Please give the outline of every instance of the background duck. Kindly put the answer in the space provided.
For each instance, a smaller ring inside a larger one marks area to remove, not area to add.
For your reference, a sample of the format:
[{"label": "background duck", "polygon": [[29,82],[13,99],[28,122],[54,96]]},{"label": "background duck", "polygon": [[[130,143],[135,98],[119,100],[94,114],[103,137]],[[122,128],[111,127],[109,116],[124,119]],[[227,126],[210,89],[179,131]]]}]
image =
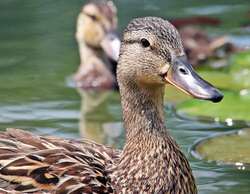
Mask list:
[{"label": "background duck", "polygon": [[77,22],[76,39],[78,43],[80,56],[80,65],[77,72],[74,77],[75,82],[77,87],[86,90],[90,89],[99,90],[117,88],[117,84],[114,73],[115,74],[120,45],[120,39],[116,36],[117,20],[117,13],[116,8],[112,2],[112,1],[101,0],[97,1],[90,1],[84,5],[80,14],[79,14]]},{"label": "background duck", "polygon": [[163,103],[164,87],[168,83],[197,98],[219,102],[223,97],[218,90],[197,75],[188,62],[178,32],[168,21],[154,17],[133,19],[125,30],[117,72],[118,81],[120,90],[123,113],[124,126],[126,130],[126,141],[123,151],[113,149],[86,140],[80,141],[49,137],[40,137],[20,130],[12,129],[0,133],[0,176],[2,180],[0,188],[5,189],[10,193],[14,191],[42,193],[138,193],[196,194],[197,190],[191,168],[185,156],[170,135],[165,126]]},{"label": "background duck", "polygon": [[227,56],[235,52],[242,51],[243,49],[232,43],[228,37],[224,35],[216,36],[213,37],[204,30],[197,26],[218,26],[222,23],[219,19],[210,17],[202,16],[195,16],[197,17],[183,18],[175,19],[171,20],[174,26],[179,30],[187,56],[189,60],[194,67],[197,67],[203,64],[210,59],[216,59],[217,62],[210,65],[216,68],[227,65],[226,61],[218,61],[223,59]]}]

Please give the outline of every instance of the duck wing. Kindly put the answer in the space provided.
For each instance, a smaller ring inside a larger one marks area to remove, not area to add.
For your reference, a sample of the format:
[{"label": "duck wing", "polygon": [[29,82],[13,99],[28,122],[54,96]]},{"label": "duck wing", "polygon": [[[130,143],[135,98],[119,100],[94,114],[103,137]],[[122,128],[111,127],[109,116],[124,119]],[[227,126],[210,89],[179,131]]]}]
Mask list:
[{"label": "duck wing", "polygon": [[110,182],[109,173],[107,170],[107,166],[112,165],[117,158],[118,160],[120,152],[111,148],[100,145],[90,141],[84,140],[80,141],[74,140],[68,140],[52,137],[43,137],[18,129],[7,129],[7,132],[0,132],[0,193],[34,193],[38,194],[43,193],[67,194],[88,193],[113,193],[113,189]]}]

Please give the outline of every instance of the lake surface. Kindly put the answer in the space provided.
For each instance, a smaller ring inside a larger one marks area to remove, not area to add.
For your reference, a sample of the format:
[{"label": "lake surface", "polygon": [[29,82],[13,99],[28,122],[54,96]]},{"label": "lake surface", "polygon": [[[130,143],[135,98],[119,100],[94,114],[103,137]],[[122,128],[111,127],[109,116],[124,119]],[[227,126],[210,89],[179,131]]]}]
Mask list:
[{"label": "lake surface", "polygon": [[[55,135],[70,138],[79,138],[80,135],[121,148],[124,142],[124,134],[121,122],[121,111],[119,99],[119,94],[115,93],[96,94],[92,93],[88,94],[91,98],[85,97],[82,101],[79,93],[70,84],[70,77],[77,69],[79,62],[77,46],[74,38],[76,17],[84,2],[79,0],[27,0],[23,1],[17,0],[1,0],[0,5],[0,108],[0,127],[2,131],[8,127],[14,127],[26,129],[42,135]],[[191,146],[200,139],[245,127],[244,123],[229,126],[228,123],[215,122],[211,119],[198,119],[177,114],[169,101],[166,105],[166,116],[168,127],[186,154],[192,166],[197,182],[200,194],[250,194],[250,169],[240,170],[232,166],[219,165],[194,158],[190,153]],[[250,1],[239,0],[235,1],[229,0],[224,2],[212,0],[208,1],[185,1],[147,0],[141,1],[123,0],[116,0],[115,3],[118,7],[119,23],[119,30],[123,29],[131,18],[141,16],[159,16],[167,18],[175,18],[199,15],[215,16],[222,20],[222,25],[218,28],[206,28],[213,35],[228,33],[233,41],[244,45],[250,38],[249,32],[240,32],[240,25],[250,24],[250,16],[246,14],[250,9]],[[80,106],[88,100],[89,109]]]}]

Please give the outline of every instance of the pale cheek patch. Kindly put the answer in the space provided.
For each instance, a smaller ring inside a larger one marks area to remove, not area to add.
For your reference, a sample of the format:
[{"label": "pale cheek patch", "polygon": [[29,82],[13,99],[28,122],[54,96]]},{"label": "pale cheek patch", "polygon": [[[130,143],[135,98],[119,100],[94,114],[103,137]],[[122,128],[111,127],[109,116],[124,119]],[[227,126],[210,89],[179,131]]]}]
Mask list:
[{"label": "pale cheek patch", "polygon": [[160,74],[162,75],[167,73],[169,68],[169,64],[165,63],[167,64],[162,64],[160,67]]}]

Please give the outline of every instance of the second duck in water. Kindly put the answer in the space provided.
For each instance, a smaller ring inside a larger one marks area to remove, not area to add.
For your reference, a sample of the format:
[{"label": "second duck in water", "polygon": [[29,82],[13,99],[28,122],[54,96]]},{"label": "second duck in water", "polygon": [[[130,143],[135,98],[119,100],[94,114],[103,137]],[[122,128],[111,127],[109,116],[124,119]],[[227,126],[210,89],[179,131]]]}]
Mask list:
[{"label": "second duck in water", "polygon": [[77,72],[74,77],[76,84],[77,88],[88,90],[103,90],[117,88],[117,84],[115,76],[117,61],[119,53],[120,45],[120,39],[116,36],[117,21],[116,8],[112,2],[113,1],[99,0],[91,1],[83,6],[82,10],[78,17],[77,23],[77,27],[76,38],[78,43],[81,62]]}]

